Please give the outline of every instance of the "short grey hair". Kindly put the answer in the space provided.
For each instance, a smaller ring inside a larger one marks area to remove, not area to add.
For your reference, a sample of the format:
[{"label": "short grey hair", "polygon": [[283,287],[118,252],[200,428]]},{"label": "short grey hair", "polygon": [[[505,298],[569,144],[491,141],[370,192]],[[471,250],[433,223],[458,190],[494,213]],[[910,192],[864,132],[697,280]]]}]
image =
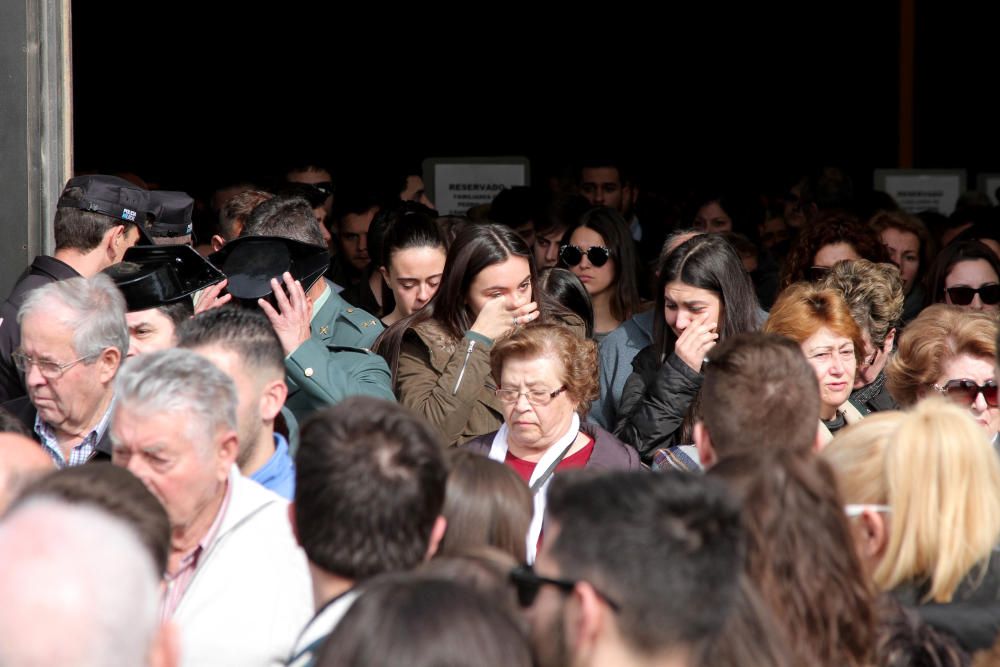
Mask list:
[{"label": "short grey hair", "polygon": [[127,405],[129,409],[145,414],[175,413],[184,416],[191,434],[215,433],[220,430],[237,430],[237,391],[232,378],[202,356],[188,349],[168,349],[131,358],[124,364],[115,381],[116,411]]},{"label": "short grey hair", "polygon": [[51,318],[51,304],[58,303],[72,312],[72,317],[56,320],[74,332],[73,343],[76,355],[80,357],[95,357],[108,347],[118,348],[123,360],[128,352],[129,336],[126,318],[126,305],[123,295],[109,276],[100,273],[89,279],[80,277],[50,283],[30,292],[18,312],[17,321],[20,325],[25,318],[37,312]]},{"label": "short grey hair", "polygon": [[[4,567],[0,569],[0,589],[5,593],[0,609],[0,665],[45,664],[90,667],[121,667],[144,664],[159,627],[159,580],[149,550],[143,547],[135,530],[121,520],[91,505],[74,505],[50,498],[38,498],[21,505],[0,521],[0,553],[4,553]],[[79,566],[81,563],[114,562],[114,582],[109,584],[106,569]],[[58,595],[39,594],[39,581],[52,588]],[[53,641],[51,627],[60,627],[59,641]],[[128,629],[123,631],[123,620],[127,619]]]}]

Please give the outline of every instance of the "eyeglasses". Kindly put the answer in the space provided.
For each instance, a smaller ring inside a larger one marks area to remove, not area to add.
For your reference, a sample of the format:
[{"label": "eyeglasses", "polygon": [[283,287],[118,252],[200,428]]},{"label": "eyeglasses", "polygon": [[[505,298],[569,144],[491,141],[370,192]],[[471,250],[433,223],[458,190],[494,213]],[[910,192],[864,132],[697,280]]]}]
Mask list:
[{"label": "eyeglasses", "polygon": [[567,266],[574,267],[581,263],[585,255],[594,267],[600,267],[606,264],[611,256],[611,250],[604,246],[592,246],[585,251],[581,247],[573,245],[563,245],[560,250],[560,258]]},{"label": "eyeglasses", "polygon": [[[577,581],[548,578],[537,575],[532,568],[524,566],[514,568],[510,572],[510,578],[516,588],[519,603],[524,609],[532,606],[542,585],[546,584],[555,586],[565,593],[571,592],[579,582]],[[604,600],[612,610],[616,612],[620,611],[620,605],[612,599],[592,586],[596,594]]]},{"label": "eyeglasses", "polygon": [[982,302],[987,305],[995,305],[1000,303],[1000,284],[994,283],[989,283],[976,288],[964,286],[957,286],[944,289],[953,305],[968,306],[973,300],[975,295],[978,293]]},{"label": "eyeglasses", "polygon": [[982,394],[989,407],[1000,407],[998,400],[998,386],[992,379],[981,385],[967,379],[947,381],[943,386],[935,384],[933,388],[950,399],[962,405],[971,405],[976,401],[978,394]]},{"label": "eyeglasses", "polygon": [[880,513],[891,513],[891,506],[880,504],[848,504],[843,507],[847,518],[852,518],[860,516],[864,511],[870,511]]},{"label": "eyeglasses", "polygon": [[877,346],[872,353],[867,357],[862,360],[861,368],[867,368],[872,366],[875,362],[880,350]]},{"label": "eyeglasses", "polygon": [[820,282],[831,271],[831,267],[813,266],[808,269],[808,274],[810,282]]},{"label": "eyeglasses", "polygon": [[547,406],[556,397],[561,393],[565,391],[567,387],[563,386],[558,389],[551,392],[544,390],[538,390],[520,391],[512,389],[503,389],[499,388],[495,390],[496,395],[501,402],[507,404],[513,404],[517,403],[521,395],[525,396],[530,404],[534,406],[541,407]]},{"label": "eyeglasses", "polygon": [[26,374],[32,365],[36,366],[43,377],[47,379],[52,380],[60,378],[66,370],[81,362],[99,356],[96,354],[88,355],[64,364],[60,364],[52,361],[36,360],[26,355],[22,351],[12,353],[11,357],[17,369]]},{"label": "eyeglasses", "polygon": [[324,194],[331,197],[334,193],[334,184],[330,181],[325,181],[309,184],[314,188]]}]

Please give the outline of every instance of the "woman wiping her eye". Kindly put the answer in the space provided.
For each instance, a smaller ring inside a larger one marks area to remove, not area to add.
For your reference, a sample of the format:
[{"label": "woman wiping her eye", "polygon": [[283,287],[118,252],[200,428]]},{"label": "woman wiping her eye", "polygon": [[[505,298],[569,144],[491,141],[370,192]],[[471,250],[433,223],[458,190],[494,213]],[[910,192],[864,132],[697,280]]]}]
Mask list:
[{"label": "woman wiping her eye", "polygon": [[448,444],[455,445],[496,430],[502,422],[502,407],[495,394],[495,386],[490,378],[489,354],[494,344],[520,328],[539,320],[552,318],[575,327],[583,336],[583,323],[579,318],[533,290],[537,278],[531,251],[520,237],[508,228],[498,225],[469,225],[460,232],[449,250],[438,291],[426,306],[392,325],[376,343],[376,350],[385,357],[393,374],[394,389],[399,401],[438,427]]},{"label": "woman wiping her eye", "polygon": [[688,408],[701,387],[701,369],[712,348],[721,338],[758,329],[763,317],[749,276],[745,271],[738,255],[724,238],[716,235],[703,235],[692,238],[675,249],[666,260],[660,273],[657,291],[657,316],[654,322],[654,343],[638,353],[633,362],[633,373],[626,382],[621,399],[615,435],[636,448],[645,459],[651,460],[656,449],[688,444],[679,442],[681,426]]}]

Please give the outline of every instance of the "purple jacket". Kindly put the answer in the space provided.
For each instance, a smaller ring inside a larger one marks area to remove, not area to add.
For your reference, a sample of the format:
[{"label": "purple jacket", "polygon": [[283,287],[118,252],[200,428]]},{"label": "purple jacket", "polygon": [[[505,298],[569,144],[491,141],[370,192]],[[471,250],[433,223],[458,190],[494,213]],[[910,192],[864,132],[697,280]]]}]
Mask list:
[{"label": "purple jacket", "polygon": [[[585,422],[581,422],[581,430],[594,439],[595,443],[592,454],[585,467],[589,469],[623,471],[631,471],[647,469],[642,464],[637,451],[623,443],[613,435],[596,424]],[[461,447],[488,457],[496,431],[473,439],[462,445]]]}]

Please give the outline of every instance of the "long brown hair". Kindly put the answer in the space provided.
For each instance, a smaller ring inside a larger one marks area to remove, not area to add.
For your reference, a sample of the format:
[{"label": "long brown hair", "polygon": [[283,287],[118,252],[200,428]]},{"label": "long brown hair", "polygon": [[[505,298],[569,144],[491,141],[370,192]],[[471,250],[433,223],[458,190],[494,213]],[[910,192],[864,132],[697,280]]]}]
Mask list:
[{"label": "long brown hair", "polygon": [[490,266],[501,263],[512,257],[521,257],[527,260],[530,268],[533,300],[538,303],[542,319],[552,315],[563,315],[571,313],[547,297],[542,291],[537,289],[538,277],[533,254],[521,237],[510,228],[493,224],[469,224],[461,230],[449,249],[439,289],[425,307],[389,327],[374,344],[374,349],[386,359],[395,380],[400,348],[406,332],[422,322],[433,319],[455,339],[461,339],[474,323],[475,318],[466,302],[470,286],[481,271]]},{"label": "long brown hair", "polygon": [[780,624],[788,629],[793,649],[803,664],[867,667],[872,661],[875,642],[875,617],[873,596],[856,553],[832,469],[826,461],[790,450],[732,456],[713,467],[709,474],[721,477],[743,501],[743,518],[748,537],[746,569]]}]

